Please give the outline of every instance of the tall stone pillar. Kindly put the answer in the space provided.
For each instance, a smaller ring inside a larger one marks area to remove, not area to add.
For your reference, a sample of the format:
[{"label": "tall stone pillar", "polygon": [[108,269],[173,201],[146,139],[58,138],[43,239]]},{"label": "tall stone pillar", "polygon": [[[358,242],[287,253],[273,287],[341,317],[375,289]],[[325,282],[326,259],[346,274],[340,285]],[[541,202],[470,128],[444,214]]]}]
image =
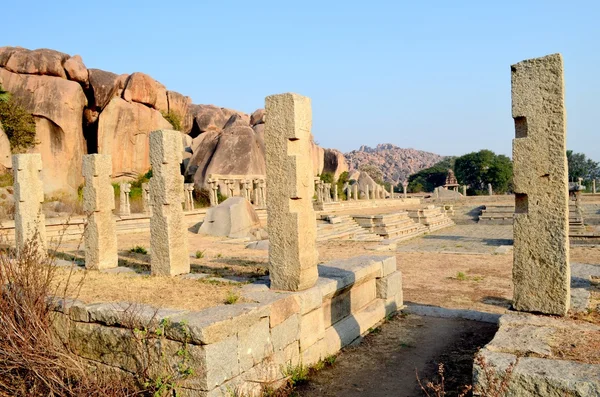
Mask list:
[{"label": "tall stone pillar", "polygon": [[462,187],[462,193],[465,198],[467,195],[467,187],[468,186],[464,185]]},{"label": "tall stone pillar", "polygon": [[310,151],[312,117],[310,99],[296,94],[288,93],[266,97],[266,115],[265,136],[267,179],[269,193],[267,197],[268,225],[270,243],[269,256],[269,269],[271,281],[271,288],[294,291],[307,289],[314,285],[318,277],[317,267],[318,257],[316,246],[316,220],[312,202],[314,190],[313,168]]},{"label": "tall stone pillar", "polygon": [[40,175],[42,168],[42,160],[40,154],[16,154],[12,156],[12,163],[14,182],[15,218],[15,235],[17,255],[19,255],[25,244],[35,244],[35,248],[39,257],[42,258],[47,255],[46,246],[45,217],[42,211],[42,204],[44,200],[43,185]]},{"label": "tall stone pillar", "polygon": [[120,182],[120,202],[119,215],[123,216],[127,216],[131,214],[130,206],[129,195],[131,188],[131,184],[127,182]]},{"label": "tall stone pillar", "polygon": [[83,156],[82,172],[85,180],[83,191],[83,209],[87,215],[87,224],[84,231],[85,253],[85,268],[98,270],[118,267],[118,259],[116,226],[112,211],[115,207],[114,189],[111,184],[112,168],[112,156],[102,154],[90,154]]},{"label": "tall stone pillar", "polygon": [[408,183],[409,182],[405,181],[402,183],[403,193],[403,198],[406,199],[407,197],[407,191]]},{"label": "tall stone pillar", "polygon": [[491,196],[493,195],[493,191],[491,183],[488,183],[488,195]]},{"label": "tall stone pillar", "polygon": [[365,192],[365,199],[368,200],[370,199],[370,189],[369,185],[366,185]]},{"label": "tall stone pillar", "polygon": [[334,202],[338,202],[338,188],[337,183],[333,183],[332,185],[333,191],[333,200]]},{"label": "tall stone pillar", "polygon": [[350,200],[351,198],[351,188],[349,183],[347,182],[346,182],[343,187],[343,190],[346,195],[346,200]]},{"label": "tall stone pillar", "polygon": [[394,199],[394,189],[393,184],[390,184],[390,199]]},{"label": "tall stone pillar", "polygon": [[194,209],[194,200],[193,196],[194,184],[192,183],[185,183],[184,185],[185,203],[185,207],[186,211],[193,211]]},{"label": "tall stone pillar", "polygon": [[596,180],[594,180],[596,179],[592,180],[592,193],[595,194],[596,194]]},{"label": "tall stone pillar", "polygon": [[356,183],[355,182],[352,186],[352,190],[353,194],[352,195],[354,200],[358,200],[358,184]]},{"label": "tall stone pillar", "polygon": [[168,130],[151,131],[150,138],[150,160],[153,172],[153,176],[150,181],[150,185],[152,204],[152,216],[150,220],[151,273],[157,275],[166,275],[171,276],[190,272],[188,245],[187,226],[184,220],[183,210],[181,205],[184,197],[183,186],[183,177],[180,172],[180,165],[182,161],[181,140],[181,132]]},{"label": "tall stone pillar", "polygon": [[142,183],[142,198],[143,212],[146,214],[151,214],[150,195],[149,184],[147,183]]},{"label": "tall stone pillar", "polygon": [[209,190],[209,202],[211,207],[217,206],[218,204],[218,181],[214,179],[210,179],[208,180]]},{"label": "tall stone pillar", "polygon": [[517,310],[565,316],[570,306],[570,286],[569,241],[568,169],[566,157],[566,115],[564,101],[563,63],[560,53],[544,57],[523,61],[511,67],[512,95],[512,114],[515,125],[515,138],[513,142],[513,172],[515,199],[513,281],[514,285],[513,306]]}]

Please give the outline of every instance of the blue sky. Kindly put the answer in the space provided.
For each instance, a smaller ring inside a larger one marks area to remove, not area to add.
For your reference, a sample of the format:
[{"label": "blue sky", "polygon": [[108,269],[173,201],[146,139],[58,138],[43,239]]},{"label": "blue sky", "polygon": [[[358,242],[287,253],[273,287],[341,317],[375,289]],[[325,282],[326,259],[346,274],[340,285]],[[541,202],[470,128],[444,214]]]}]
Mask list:
[{"label": "blue sky", "polygon": [[192,97],[194,103],[210,103],[248,112],[263,106],[266,95],[291,91],[313,98],[313,132],[320,145],[349,151],[363,144],[389,143],[453,156],[485,148],[509,155],[514,132],[510,104],[510,64],[559,51],[564,56],[568,128],[568,147],[600,161],[600,147],[594,139],[600,128],[597,118],[600,106],[600,1],[459,1],[217,1],[117,1],[87,2],[66,0],[59,3],[44,1],[13,1],[3,4],[1,45],[56,49],[73,55],[80,54],[87,66],[119,73],[145,72],[171,89]]}]

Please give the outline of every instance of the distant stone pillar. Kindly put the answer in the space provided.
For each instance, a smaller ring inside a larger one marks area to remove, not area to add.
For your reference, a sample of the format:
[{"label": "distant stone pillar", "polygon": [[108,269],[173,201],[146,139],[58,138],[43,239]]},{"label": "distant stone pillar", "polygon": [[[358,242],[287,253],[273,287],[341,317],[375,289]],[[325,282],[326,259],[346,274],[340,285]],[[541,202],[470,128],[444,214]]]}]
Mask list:
[{"label": "distant stone pillar", "polygon": [[235,188],[234,188],[236,181],[231,179],[229,179],[225,181],[228,191],[228,198],[230,197],[234,197],[235,192]]},{"label": "distant stone pillar", "polygon": [[270,245],[269,254],[269,271],[271,282],[271,288],[294,291],[307,289],[315,285],[318,277],[317,267],[318,259],[318,252],[316,248],[316,220],[312,203],[314,192],[313,165],[310,153],[311,137],[311,118],[310,98],[288,93],[266,97],[266,118],[264,138],[266,150],[266,165],[269,193],[267,197],[268,225]]},{"label": "distant stone pillar", "polygon": [[249,180],[244,180],[244,187],[246,199],[249,201],[251,200],[251,189],[252,191],[251,181]]},{"label": "distant stone pillar", "polygon": [[183,177],[180,172],[180,165],[182,161],[181,140],[181,133],[177,131],[164,130],[150,132],[150,160],[153,172],[153,176],[150,181],[150,187],[153,211],[150,221],[151,273],[157,275],[166,275],[171,276],[190,272],[188,245],[187,228],[181,204],[184,196],[183,187]]},{"label": "distant stone pillar", "polygon": [[337,183],[333,183],[335,184],[332,184],[333,190],[333,200],[334,202],[338,202],[338,187]]},{"label": "distant stone pillar", "polygon": [[438,199],[439,199],[439,187],[436,187],[434,190],[435,198]]},{"label": "distant stone pillar", "polygon": [[42,211],[42,204],[44,200],[43,185],[40,176],[42,169],[42,160],[40,154],[16,154],[12,156],[12,164],[14,181],[15,219],[15,238],[17,254],[18,256],[26,244],[34,244],[39,258],[44,258],[47,254],[46,243],[45,217]]},{"label": "distant stone pillar", "polygon": [[85,256],[85,268],[98,270],[118,267],[118,258],[116,228],[113,212],[115,205],[114,189],[111,184],[112,168],[112,159],[110,155],[98,154],[89,154],[83,156],[82,172],[86,183],[83,188],[83,209],[87,215],[87,224],[84,230]]},{"label": "distant stone pillar", "polygon": [[407,197],[407,191],[408,183],[409,182],[405,181],[402,183],[403,193],[403,198],[406,199]]},{"label": "distant stone pillar", "polygon": [[343,186],[343,192],[345,193],[347,201],[351,199],[351,188],[349,183],[347,182],[345,182]]},{"label": "distant stone pillar", "polygon": [[149,184],[147,183],[142,183],[142,199],[143,211],[146,215],[147,214],[151,213],[150,196],[149,189]]},{"label": "distant stone pillar", "polygon": [[368,200],[370,199],[370,190],[369,185],[366,185],[365,195],[365,199]]},{"label": "distant stone pillar", "polygon": [[493,191],[491,183],[488,183],[488,195],[491,196],[493,195]]},{"label": "distant stone pillar", "polygon": [[394,199],[394,189],[393,184],[390,184],[390,199]]},{"label": "distant stone pillar", "polygon": [[260,201],[260,207],[264,208],[265,206],[266,208],[266,195],[267,197],[266,180],[264,179],[260,179],[259,181]]},{"label": "distant stone pillar", "polygon": [[464,185],[462,187],[462,192],[463,196],[465,196],[466,198],[467,194],[467,187],[468,186]]},{"label": "distant stone pillar", "polygon": [[210,179],[208,180],[209,192],[209,202],[211,207],[217,206],[218,204],[218,191],[219,187],[218,185],[218,181],[214,179]]},{"label": "distant stone pillar", "polygon": [[192,183],[186,183],[185,185],[184,183],[185,203],[185,207],[186,211],[193,211],[194,209],[194,197],[193,199],[194,184]]},{"label": "distant stone pillar", "polygon": [[596,180],[594,180],[596,179],[592,180],[592,193],[595,194],[596,194]]},{"label": "distant stone pillar", "polygon": [[120,202],[119,215],[123,216],[127,216],[131,214],[130,206],[129,195],[131,188],[131,184],[127,182],[121,182],[119,186],[120,186]]},{"label": "distant stone pillar", "polygon": [[523,61],[511,67],[512,95],[512,114],[515,125],[515,138],[513,142],[513,174],[515,198],[513,280],[514,288],[513,305],[516,310],[566,316],[570,306],[569,225],[568,168],[566,157],[566,114],[564,100],[563,62],[560,53],[544,57]]},{"label": "distant stone pillar", "polygon": [[358,184],[356,183],[352,185],[352,190],[353,194],[352,195],[354,200],[358,200]]},{"label": "distant stone pillar", "polygon": [[329,203],[332,201],[331,198],[331,183],[324,183],[324,192],[325,202]]}]

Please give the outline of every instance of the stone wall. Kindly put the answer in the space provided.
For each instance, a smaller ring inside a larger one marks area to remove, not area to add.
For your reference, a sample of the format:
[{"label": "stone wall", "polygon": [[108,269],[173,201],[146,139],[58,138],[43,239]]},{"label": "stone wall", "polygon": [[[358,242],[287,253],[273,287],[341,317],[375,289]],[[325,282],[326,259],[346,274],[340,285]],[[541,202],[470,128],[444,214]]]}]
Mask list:
[{"label": "stone wall", "polygon": [[142,329],[150,323],[161,325],[162,344],[151,344],[150,354],[164,357],[167,363],[175,365],[182,363],[181,352],[185,348],[187,358],[184,366],[190,366],[191,374],[180,384],[183,395],[196,396],[220,396],[235,393],[246,395],[260,395],[261,384],[275,386],[284,379],[285,367],[301,364],[308,366],[337,352],[375,326],[389,314],[403,307],[401,273],[397,270],[395,257],[367,256],[345,260],[333,261],[319,266],[319,278],[315,286],[301,292],[273,292],[265,284],[252,284],[243,287],[241,295],[248,303],[214,307],[197,312],[172,309],[156,310],[145,305],[133,306],[121,303],[87,304],[77,301],[57,301],[55,326],[63,340],[69,340],[76,353],[98,365],[108,366],[124,375],[138,371],[144,360],[142,350],[134,337],[134,328]]}]

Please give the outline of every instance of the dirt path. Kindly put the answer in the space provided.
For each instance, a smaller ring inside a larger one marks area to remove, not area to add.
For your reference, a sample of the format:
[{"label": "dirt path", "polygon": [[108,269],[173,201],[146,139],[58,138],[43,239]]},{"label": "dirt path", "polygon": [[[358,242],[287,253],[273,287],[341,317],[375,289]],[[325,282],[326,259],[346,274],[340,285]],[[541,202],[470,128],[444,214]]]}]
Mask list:
[{"label": "dirt path", "polygon": [[471,377],[474,353],[492,339],[497,328],[496,325],[465,320],[399,315],[365,338],[358,346],[346,348],[337,358],[334,365],[315,374],[306,385],[299,387],[297,395],[305,397],[330,396],[408,397],[425,395],[418,386],[415,374],[416,368],[424,386],[430,380],[437,380],[437,363],[443,363],[445,367],[446,387],[446,397],[456,396],[463,386],[471,383]]}]

